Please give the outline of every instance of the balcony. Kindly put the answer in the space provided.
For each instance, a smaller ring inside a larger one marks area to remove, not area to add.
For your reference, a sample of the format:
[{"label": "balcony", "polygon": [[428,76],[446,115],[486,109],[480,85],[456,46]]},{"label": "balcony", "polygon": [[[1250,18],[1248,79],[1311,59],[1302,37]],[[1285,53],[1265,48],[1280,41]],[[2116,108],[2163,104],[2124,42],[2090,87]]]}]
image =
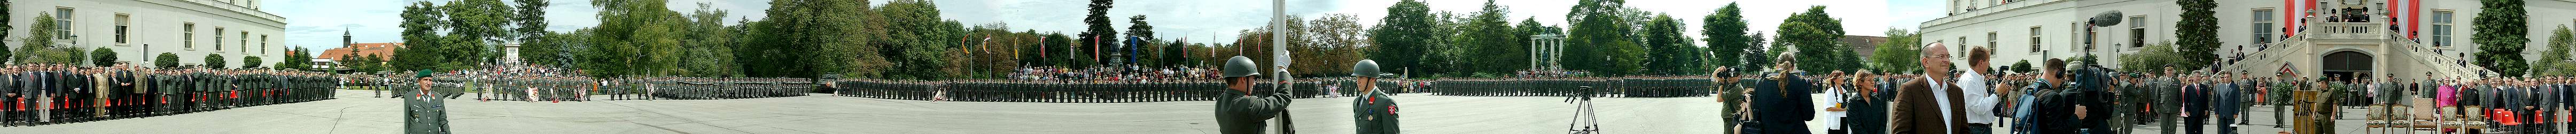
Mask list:
[{"label": "balcony", "polygon": [[2347,23],[2330,22],[2326,23],[2310,23],[2308,32],[2303,34],[2308,34],[2302,39],[2315,40],[2322,43],[2319,44],[2345,45],[2375,45],[2390,38],[2387,33],[2387,25],[2380,23]]}]

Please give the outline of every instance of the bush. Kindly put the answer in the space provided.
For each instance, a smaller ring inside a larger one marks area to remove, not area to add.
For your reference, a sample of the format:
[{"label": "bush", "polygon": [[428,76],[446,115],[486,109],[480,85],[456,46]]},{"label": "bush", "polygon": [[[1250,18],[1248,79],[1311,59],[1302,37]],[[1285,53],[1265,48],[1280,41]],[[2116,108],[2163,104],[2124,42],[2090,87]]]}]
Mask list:
[{"label": "bush", "polygon": [[219,54],[209,54],[205,57],[203,66],[209,69],[223,69],[226,67],[225,58]]},{"label": "bush", "polygon": [[117,61],[118,61],[117,52],[112,49],[104,47],[100,47],[89,53],[90,56],[94,65],[102,67],[110,66],[114,66]]},{"label": "bush", "polygon": [[252,69],[261,67],[262,60],[261,57],[255,56],[244,56],[242,63],[243,66],[239,69]]},{"label": "bush", "polygon": [[179,58],[177,54],[165,52],[166,53],[162,53],[155,57],[154,66],[158,68],[166,68],[164,69],[174,68],[178,67],[179,63]]}]

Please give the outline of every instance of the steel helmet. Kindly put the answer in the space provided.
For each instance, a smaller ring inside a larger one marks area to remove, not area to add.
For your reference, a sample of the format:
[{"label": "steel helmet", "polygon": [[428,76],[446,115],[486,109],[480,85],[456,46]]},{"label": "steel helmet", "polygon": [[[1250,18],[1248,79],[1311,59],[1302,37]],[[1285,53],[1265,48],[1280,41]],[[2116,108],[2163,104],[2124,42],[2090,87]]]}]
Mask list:
[{"label": "steel helmet", "polygon": [[1246,77],[1256,75],[1260,75],[1257,70],[1258,68],[1252,60],[1243,56],[1233,56],[1227,61],[1223,71],[1223,77]]},{"label": "steel helmet", "polygon": [[1383,77],[1377,63],[1372,60],[1364,60],[1357,61],[1352,68],[1352,76],[1357,77],[1362,77],[1381,78]]}]

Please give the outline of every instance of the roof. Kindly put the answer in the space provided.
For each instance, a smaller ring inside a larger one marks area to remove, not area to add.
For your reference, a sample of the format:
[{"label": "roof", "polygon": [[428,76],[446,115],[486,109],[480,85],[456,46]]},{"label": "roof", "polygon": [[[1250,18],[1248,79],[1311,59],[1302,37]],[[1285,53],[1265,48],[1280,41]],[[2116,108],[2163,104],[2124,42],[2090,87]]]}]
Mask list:
[{"label": "roof", "polygon": [[1887,37],[1864,36],[1847,35],[1838,40],[1850,47],[1852,47],[1857,57],[1871,57],[1875,52],[1875,47],[1881,44],[1888,41]]},{"label": "roof", "polygon": [[334,61],[349,61],[338,59],[346,55],[351,55],[354,57],[360,57],[368,55],[374,55],[388,57],[394,56],[394,50],[406,47],[403,43],[355,43],[339,48],[335,48],[323,51],[314,58],[321,59],[331,59]]}]

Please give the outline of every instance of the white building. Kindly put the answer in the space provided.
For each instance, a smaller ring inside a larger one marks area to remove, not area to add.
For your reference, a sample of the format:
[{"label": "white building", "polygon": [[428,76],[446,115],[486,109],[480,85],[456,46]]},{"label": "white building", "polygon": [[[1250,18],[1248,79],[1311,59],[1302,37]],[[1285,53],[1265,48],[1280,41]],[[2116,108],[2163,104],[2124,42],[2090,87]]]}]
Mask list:
[{"label": "white building", "polygon": [[[2219,27],[2217,36],[2223,43],[2215,52],[2222,61],[2233,61],[2221,70],[2267,76],[2286,68],[2304,76],[2371,74],[2375,79],[2392,73],[2401,78],[2420,78],[2431,72],[2438,77],[2461,76],[2476,77],[2483,69],[2459,66],[2460,60],[2479,49],[2470,43],[2471,21],[2480,11],[2477,0],[2218,0],[2214,13]],[[1944,43],[1960,56],[1966,46],[1984,46],[1996,49],[1994,65],[2001,66],[2014,61],[2029,60],[2035,63],[2047,58],[2071,59],[2089,54],[2099,55],[2103,65],[2117,68],[2119,54],[2140,52],[2145,44],[2175,40],[2175,26],[2183,13],[2175,0],[1946,0],[1949,6],[1945,17],[1921,23],[1925,43]],[[2544,50],[2548,31],[2563,25],[2576,26],[2576,0],[2528,0],[2525,5],[2531,40],[2527,51]],[[2099,27],[2089,26],[2086,20],[2104,12],[2119,12],[2124,14],[2122,23]],[[2331,20],[2359,15],[2363,20]],[[2525,59],[2537,59],[2539,55],[2529,54]]]},{"label": "white building", "polygon": [[[222,55],[230,68],[239,68],[242,63],[244,57],[263,57],[263,62],[258,65],[271,65],[284,60],[284,18],[260,10],[261,0],[18,0],[10,5],[10,21],[6,23],[14,28],[8,34],[6,44],[12,48],[19,48],[36,21],[56,21],[63,29],[59,29],[56,47],[78,47],[89,51],[102,47],[112,49],[120,54],[118,61],[145,65],[160,53],[176,53],[183,65],[203,65],[208,54]],[[53,14],[58,20],[33,20],[40,14]]]}]

